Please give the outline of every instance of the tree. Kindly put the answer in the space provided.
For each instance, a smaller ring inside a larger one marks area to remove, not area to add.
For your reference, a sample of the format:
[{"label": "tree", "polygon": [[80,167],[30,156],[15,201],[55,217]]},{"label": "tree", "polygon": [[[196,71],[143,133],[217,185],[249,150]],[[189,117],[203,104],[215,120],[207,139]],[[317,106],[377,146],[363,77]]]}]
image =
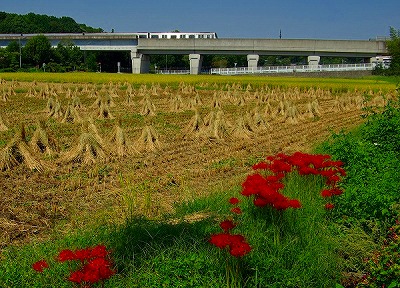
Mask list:
[{"label": "tree", "polygon": [[28,40],[23,50],[25,55],[26,59],[35,65],[38,66],[42,65],[44,63],[48,63],[51,58],[52,52],[51,48],[51,44],[47,37],[43,35],[39,35],[33,37]]},{"label": "tree", "polygon": [[390,40],[387,41],[387,47],[388,51],[392,58],[391,57],[391,62],[389,70],[389,73],[393,75],[400,75],[400,30],[396,30],[395,28],[391,27],[390,28]]},{"label": "tree", "polygon": [[19,53],[20,46],[18,42],[16,41],[11,41],[6,48],[7,51],[10,52],[17,52]]},{"label": "tree", "polygon": [[0,12],[0,33],[25,33],[70,33],[93,32],[103,32],[102,28],[94,28],[81,24],[76,23],[75,20],[70,17],[62,16],[64,17],[58,18],[53,16],[41,15],[33,13],[29,13],[25,15],[20,15],[12,13]]},{"label": "tree", "polygon": [[83,55],[82,51],[78,48],[80,47],[75,46],[73,42],[69,40],[63,40],[59,42],[57,46],[54,50],[54,54],[56,62],[63,66],[68,71],[74,70],[82,63]]}]

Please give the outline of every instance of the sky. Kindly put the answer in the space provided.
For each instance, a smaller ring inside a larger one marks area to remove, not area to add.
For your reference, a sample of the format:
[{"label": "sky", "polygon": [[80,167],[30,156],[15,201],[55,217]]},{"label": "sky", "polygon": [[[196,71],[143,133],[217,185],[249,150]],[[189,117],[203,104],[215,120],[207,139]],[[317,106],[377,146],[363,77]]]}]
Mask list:
[{"label": "sky", "polygon": [[400,30],[400,0],[375,1],[371,0],[258,0],[237,1],[219,0],[146,0],[142,1],[138,0],[0,0],[0,11],[19,14],[33,13],[59,17],[66,16],[73,18],[76,22],[85,24],[92,27],[101,28],[110,33],[113,28],[115,32],[165,32],[177,29],[183,32],[216,32],[219,38],[279,38],[281,32],[282,38],[291,39],[343,39],[366,40],[380,36],[389,36],[389,26]]}]

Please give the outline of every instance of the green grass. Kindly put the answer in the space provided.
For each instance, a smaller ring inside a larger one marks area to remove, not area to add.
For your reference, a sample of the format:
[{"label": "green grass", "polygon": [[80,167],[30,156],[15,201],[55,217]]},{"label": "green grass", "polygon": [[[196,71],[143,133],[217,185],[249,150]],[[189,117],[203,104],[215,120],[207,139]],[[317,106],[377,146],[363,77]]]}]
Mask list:
[{"label": "green grass", "polygon": [[[52,241],[7,249],[0,264],[0,287],[73,287],[65,279],[69,272],[68,265],[55,262],[54,258],[60,250],[82,248],[102,243],[112,250],[112,254],[118,273],[106,282],[106,287],[225,287],[226,254],[207,242],[211,234],[220,232],[218,222],[229,216],[230,205],[227,200],[233,196],[239,197],[240,187],[234,187],[228,191],[216,193],[211,196],[182,203],[176,207],[176,213],[160,220],[152,220],[135,217],[129,218],[123,225],[115,226],[92,227],[81,233]],[[293,173],[286,181],[288,195],[301,198],[305,209],[284,211],[283,213],[269,209],[254,208],[250,199],[241,198],[244,213],[236,220],[239,224],[234,233],[242,233],[252,245],[253,251],[240,261],[242,269],[242,287],[328,287],[339,279],[335,252],[335,243],[327,226],[327,219],[319,192],[322,185],[321,179],[313,177],[301,177]],[[42,274],[35,273],[31,268],[32,263],[43,258],[49,261],[51,267]],[[192,221],[171,221],[183,218],[200,212],[205,216]]]}]

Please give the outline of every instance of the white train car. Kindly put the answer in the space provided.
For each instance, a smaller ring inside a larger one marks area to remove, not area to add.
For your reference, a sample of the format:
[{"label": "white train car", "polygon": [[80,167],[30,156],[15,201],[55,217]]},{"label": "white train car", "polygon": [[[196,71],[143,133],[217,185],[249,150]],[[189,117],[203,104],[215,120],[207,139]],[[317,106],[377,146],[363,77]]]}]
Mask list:
[{"label": "white train car", "polygon": [[213,32],[139,32],[135,34],[137,34],[138,38],[142,38],[161,39],[214,39],[218,38],[217,33]]}]

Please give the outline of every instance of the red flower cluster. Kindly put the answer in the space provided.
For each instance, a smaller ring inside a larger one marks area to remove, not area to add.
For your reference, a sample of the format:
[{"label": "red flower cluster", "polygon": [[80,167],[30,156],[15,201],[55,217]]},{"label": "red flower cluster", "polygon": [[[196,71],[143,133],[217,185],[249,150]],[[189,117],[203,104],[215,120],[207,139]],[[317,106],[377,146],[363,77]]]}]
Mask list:
[{"label": "red flower cluster", "polygon": [[326,208],[324,209],[330,210],[334,208],[335,207],[334,204],[330,203],[326,203],[324,207]]},{"label": "red flower cluster", "polygon": [[78,249],[74,251],[68,249],[62,250],[59,254],[57,258],[58,261],[62,262],[74,260],[78,260],[82,262],[96,258],[105,258],[109,253],[104,245],[98,245],[92,248]]},{"label": "red flower cluster", "polygon": [[[232,256],[237,257],[241,257],[249,253],[252,249],[250,245],[248,244],[243,236],[239,234],[234,235],[229,232],[237,226],[232,220],[225,220],[220,222],[219,226],[224,232],[222,233],[211,235],[209,242],[214,245],[221,249],[226,249],[224,248],[229,247],[229,252]],[[231,213],[237,214],[242,214],[241,208],[237,206],[240,202],[239,198],[233,197],[229,199],[229,204],[236,206],[231,209]]]},{"label": "red flower cluster", "polygon": [[236,224],[235,224],[230,220],[226,220],[220,223],[221,230],[222,229],[226,232],[234,228],[235,226],[236,228]]},{"label": "red flower cluster", "polygon": [[109,278],[116,272],[111,269],[112,264],[107,258],[110,252],[106,248],[104,245],[98,245],[92,248],[78,249],[74,251],[68,249],[62,250],[59,254],[57,258],[59,262],[72,261],[77,260],[81,262],[83,266],[80,270],[74,271],[71,273],[68,279],[69,281],[77,283],[95,283]]},{"label": "red flower cluster", "polygon": [[232,256],[237,257],[241,257],[249,253],[252,249],[250,245],[248,244],[243,236],[239,234],[234,235],[227,233],[219,233],[221,234],[217,234],[211,235],[210,242],[212,244],[216,246],[221,249],[223,249],[227,247],[229,247],[229,252]]},{"label": "red flower cluster", "polygon": [[49,268],[49,267],[48,263],[44,260],[39,260],[41,261],[38,261],[33,264],[32,263],[32,268],[36,271],[40,273],[42,273],[45,268]]},{"label": "red flower cluster", "polygon": [[241,208],[237,206],[240,202],[239,198],[233,197],[229,199],[229,203],[235,206],[235,207],[231,209],[231,212],[235,214],[241,214],[242,212]]},{"label": "red flower cluster", "polygon": [[253,170],[266,170],[273,174],[265,177],[258,173],[248,176],[242,186],[242,195],[249,197],[254,194],[254,205],[261,207],[269,205],[278,210],[284,210],[288,208],[301,208],[301,203],[295,199],[290,199],[279,192],[285,187],[280,179],[284,178],[286,173],[297,170],[300,175],[320,175],[326,178],[326,184],[331,187],[321,192],[322,197],[329,197],[342,194],[342,190],[335,185],[346,175],[345,171],[342,167],[343,163],[340,161],[332,161],[330,155],[310,154],[297,152],[292,155],[288,155],[281,153],[274,156],[269,156],[265,159],[268,161],[259,163],[253,166]]},{"label": "red flower cluster", "polygon": [[72,282],[79,283],[85,282],[90,283],[96,283],[103,280],[110,278],[115,272],[111,268],[111,263],[107,260],[103,258],[96,258],[91,260],[85,265],[84,265],[82,269],[72,272],[68,280]]},{"label": "red flower cluster", "polygon": [[240,202],[238,198],[234,197],[233,197],[229,199],[229,203],[233,205],[236,205]]}]

